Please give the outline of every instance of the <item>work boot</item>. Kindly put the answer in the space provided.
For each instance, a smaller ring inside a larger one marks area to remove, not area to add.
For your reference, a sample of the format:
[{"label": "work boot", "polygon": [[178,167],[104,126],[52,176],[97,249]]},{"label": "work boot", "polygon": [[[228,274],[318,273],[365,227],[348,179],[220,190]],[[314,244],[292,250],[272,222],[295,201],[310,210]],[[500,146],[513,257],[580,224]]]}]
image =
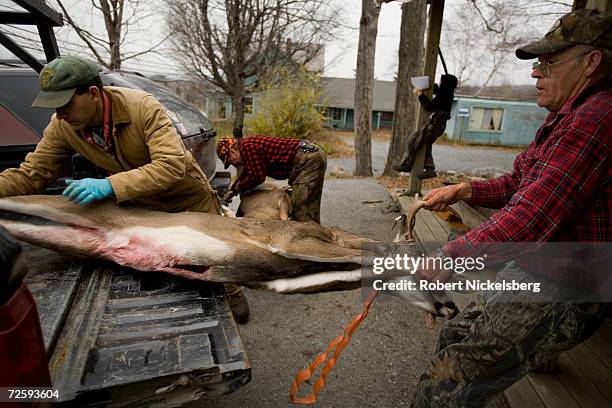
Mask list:
[{"label": "work boot", "polygon": [[437,177],[437,173],[436,173],[435,169],[431,168],[426,168],[417,176],[421,179],[428,179]]},{"label": "work boot", "polygon": [[230,308],[232,312],[234,319],[238,324],[244,324],[248,322],[250,313],[248,302],[242,290],[239,294],[234,296],[235,300],[229,300],[230,304]]},{"label": "work boot", "polygon": [[231,284],[225,284],[226,293],[234,319],[238,324],[244,324],[248,322],[249,316],[250,314],[248,302],[242,290],[239,286]]}]

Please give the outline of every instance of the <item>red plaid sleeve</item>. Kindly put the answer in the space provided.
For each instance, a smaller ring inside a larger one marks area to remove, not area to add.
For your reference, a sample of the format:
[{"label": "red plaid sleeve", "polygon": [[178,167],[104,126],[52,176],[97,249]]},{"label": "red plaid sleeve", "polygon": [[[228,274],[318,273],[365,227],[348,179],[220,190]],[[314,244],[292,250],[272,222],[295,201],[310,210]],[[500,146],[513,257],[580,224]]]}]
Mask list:
[{"label": "red plaid sleeve", "polygon": [[[474,256],[486,253],[500,262],[515,258],[521,254],[505,253],[501,246],[493,243],[510,242],[538,242],[559,240],[558,231],[572,223],[581,221],[574,219],[579,209],[586,211],[597,191],[610,182],[610,135],[612,124],[610,118],[611,102],[609,93],[553,124],[554,130],[538,141],[539,147],[534,144],[516,162],[523,168],[519,184],[507,205],[487,221],[458,239],[450,242],[444,247],[444,252],[452,256]],[[511,175],[500,180],[476,186],[476,201],[487,201],[480,197],[488,194],[500,203],[509,188],[517,183]],[[587,232],[592,236],[608,235],[603,240],[609,239],[609,227],[600,225],[605,218],[593,221],[587,228],[600,231]],[[580,241],[580,237],[571,237],[571,240]]]},{"label": "red plaid sleeve", "polygon": [[253,143],[246,137],[241,143],[240,150],[244,168],[245,168],[238,179],[235,184],[236,186],[235,191],[245,192],[264,182],[266,178],[266,170],[264,157],[264,153],[260,145]]},{"label": "red plaid sleeve", "polygon": [[477,205],[489,208],[499,209],[507,205],[511,197],[517,190],[519,186],[521,177],[521,166],[518,164],[523,162],[523,156],[526,152],[522,152],[516,159],[514,163],[514,169],[513,173],[497,178],[484,181],[475,181],[470,183],[472,192],[470,204]]}]

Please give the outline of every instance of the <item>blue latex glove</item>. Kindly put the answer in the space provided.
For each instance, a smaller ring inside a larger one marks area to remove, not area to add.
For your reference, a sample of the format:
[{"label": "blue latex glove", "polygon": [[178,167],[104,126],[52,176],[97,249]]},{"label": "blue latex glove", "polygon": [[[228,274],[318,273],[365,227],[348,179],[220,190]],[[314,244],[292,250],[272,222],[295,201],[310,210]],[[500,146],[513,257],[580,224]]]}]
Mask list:
[{"label": "blue latex glove", "polygon": [[86,179],[76,180],[68,179],[65,181],[68,186],[63,192],[63,196],[68,197],[73,202],[81,205],[85,205],[98,200],[102,200],[113,196],[114,194],[111,183],[106,179],[102,179],[84,178]]}]

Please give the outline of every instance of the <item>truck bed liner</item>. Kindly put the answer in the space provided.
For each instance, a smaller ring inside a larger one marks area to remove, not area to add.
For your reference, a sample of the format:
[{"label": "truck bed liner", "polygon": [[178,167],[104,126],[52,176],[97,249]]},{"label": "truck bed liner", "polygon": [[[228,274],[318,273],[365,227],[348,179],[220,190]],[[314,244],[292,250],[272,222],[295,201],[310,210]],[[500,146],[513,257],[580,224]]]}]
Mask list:
[{"label": "truck bed liner", "polygon": [[[157,390],[170,386],[168,392],[179,392],[197,389],[200,393],[215,394],[230,392],[250,381],[250,366],[239,334],[231,315],[222,285],[185,280],[164,274],[138,272],[112,264],[93,262],[81,262],[32,245],[25,245],[29,269],[27,281],[37,301],[46,347],[50,356],[49,366],[54,387],[61,390],[61,400],[80,405],[107,400],[117,403],[124,398],[128,401],[142,399],[150,404]],[[177,381],[184,386],[175,388]],[[163,398],[171,398],[162,392]]]}]

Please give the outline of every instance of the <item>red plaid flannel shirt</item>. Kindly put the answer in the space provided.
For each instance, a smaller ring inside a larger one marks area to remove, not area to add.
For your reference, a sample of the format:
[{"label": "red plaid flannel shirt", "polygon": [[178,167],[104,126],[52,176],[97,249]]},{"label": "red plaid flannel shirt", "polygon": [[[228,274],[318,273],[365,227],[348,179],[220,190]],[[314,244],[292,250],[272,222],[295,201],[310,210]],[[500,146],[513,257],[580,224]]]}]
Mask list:
[{"label": "red plaid flannel shirt", "polygon": [[[591,87],[575,98],[566,102],[558,113],[551,113],[538,131],[534,140],[515,160],[513,173],[496,179],[472,182],[472,195],[471,204],[501,209],[488,220],[459,238],[446,244],[442,251],[451,256],[478,256],[485,253],[500,262],[517,258],[518,253],[511,251],[512,246],[495,245],[504,242],[610,242],[612,227],[612,168],[611,164],[612,104],[612,91],[609,81]],[[553,272],[549,272],[548,277],[552,279],[560,278]],[[580,276],[574,276],[575,283],[580,283]]]},{"label": "red plaid flannel shirt", "polygon": [[282,138],[258,135],[254,135],[245,138],[240,141],[239,149],[243,166],[242,172],[230,189],[236,193],[247,191],[264,182],[267,176],[280,180],[288,179],[292,170],[295,157],[300,140],[296,139]]}]

